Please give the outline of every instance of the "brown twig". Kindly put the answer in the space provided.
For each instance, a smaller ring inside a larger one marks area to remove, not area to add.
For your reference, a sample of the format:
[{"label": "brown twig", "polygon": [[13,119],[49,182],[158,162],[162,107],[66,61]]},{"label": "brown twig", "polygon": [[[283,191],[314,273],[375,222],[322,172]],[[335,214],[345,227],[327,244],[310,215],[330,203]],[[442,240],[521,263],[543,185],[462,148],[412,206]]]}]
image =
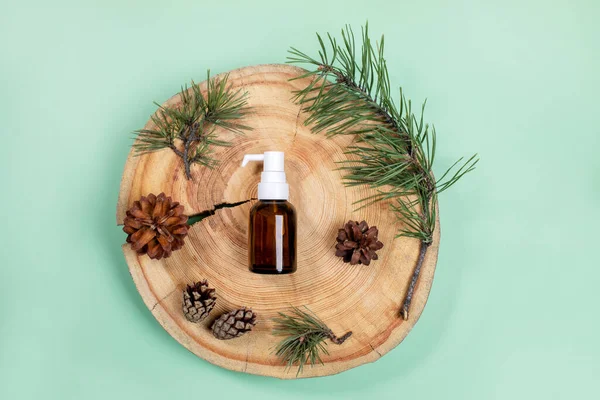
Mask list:
[{"label": "brown twig", "polygon": [[338,338],[331,330],[328,332],[328,336],[331,341],[336,344],[339,345],[343,344],[352,334],[352,331],[349,331],[342,336]]},{"label": "brown twig", "polygon": [[415,287],[420,274],[421,269],[428,249],[431,243],[421,242],[420,250],[416,265],[411,279],[409,287],[401,308],[401,315],[405,321],[409,316],[409,310],[411,303]]},{"label": "brown twig", "polygon": [[184,145],[184,149],[182,158],[184,163],[186,179],[191,179],[191,172],[190,161],[189,152],[190,146],[193,141],[189,135],[185,140]]},{"label": "brown twig", "polygon": [[196,134],[199,132],[200,123],[196,122],[186,128],[187,134],[183,135],[182,139],[184,143],[183,151],[175,151],[182,159],[184,164],[186,177],[188,180],[191,179],[191,165],[194,161],[192,157],[190,157],[190,149],[193,143],[199,141],[200,137]]}]

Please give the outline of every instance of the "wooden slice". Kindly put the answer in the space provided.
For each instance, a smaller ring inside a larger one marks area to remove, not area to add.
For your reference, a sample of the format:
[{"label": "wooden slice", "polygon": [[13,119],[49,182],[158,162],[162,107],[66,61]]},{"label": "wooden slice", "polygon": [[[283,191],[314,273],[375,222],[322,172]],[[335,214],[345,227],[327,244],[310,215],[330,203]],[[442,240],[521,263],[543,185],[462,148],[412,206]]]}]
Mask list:
[{"label": "wooden slice", "polygon": [[[311,133],[303,123],[306,116],[292,100],[292,91],[305,87],[307,79],[288,81],[303,71],[287,65],[261,65],[232,71],[229,78],[233,87],[247,91],[253,112],[244,121],[255,129],[243,137],[223,131],[219,132],[220,138],[233,142],[233,147],[215,148],[215,156],[221,163],[214,169],[192,166],[193,180],[185,180],[182,161],[169,149],[138,157],[130,153],[124,170],[117,210],[117,223],[122,224],[127,209],[144,194],[164,192],[184,205],[187,214],[191,215],[214,209],[218,204],[246,202],[233,207],[217,209],[213,215],[193,225],[184,247],[165,260],[156,261],[137,254],[124,244],[123,249],[133,279],[144,301],[155,317],[172,336],[193,353],[212,363],[232,370],[281,378],[296,378],[296,369],[287,370],[273,352],[280,338],[271,335],[273,317],[292,306],[309,306],[338,336],[351,329],[354,335],[342,345],[328,344],[329,355],[323,355],[324,364],[306,368],[300,377],[330,375],[376,360],[400,343],[417,321],[425,305],[432,283],[437,258],[439,238],[439,220],[433,247],[428,251],[414,297],[409,320],[405,321],[397,315],[419,252],[418,240],[394,237],[401,225],[386,203],[378,203],[355,212],[357,200],[373,194],[373,190],[365,187],[348,188],[343,185],[341,172],[335,170],[337,162],[345,159],[344,149],[354,140],[351,136],[327,137]],[[241,169],[240,164],[244,153],[261,153],[270,150],[284,151],[291,202],[298,211],[298,272],[282,276],[258,275],[247,270],[247,230],[249,211],[256,197],[261,168],[258,163]],[[371,266],[345,264],[334,255],[337,231],[349,220],[364,220],[379,227],[379,238],[385,245]],[[188,323],[181,312],[182,292],[186,284],[206,278],[218,295],[217,305],[208,319],[199,324]],[[220,341],[212,336],[209,326],[220,314],[241,306],[251,307],[260,318],[253,332],[234,340]],[[166,105],[178,104],[177,95],[167,101]]]}]

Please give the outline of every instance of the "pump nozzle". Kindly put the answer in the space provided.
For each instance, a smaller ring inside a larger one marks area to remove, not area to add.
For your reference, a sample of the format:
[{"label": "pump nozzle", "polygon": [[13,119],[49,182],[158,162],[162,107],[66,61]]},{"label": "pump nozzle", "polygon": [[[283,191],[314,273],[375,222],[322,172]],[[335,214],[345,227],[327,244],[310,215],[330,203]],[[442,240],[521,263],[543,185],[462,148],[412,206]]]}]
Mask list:
[{"label": "pump nozzle", "polygon": [[284,170],[284,152],[268,151],[263,154],[248,154],[244,156],[242,163],[242,167],[246,166],[251,161],[264,161],[263,171],[261,175],[261,181],[258,186],[258,196],[259,200],[265,199],[278,200],[287,200],[289,196],[289,187],[286,181],[286,176]]},{"label": "pump nozzle", "polygon": [[244,156],[241,166],[244,167],[251,161],[263,161],[266,159],[265,158],[264,154],[248,154]]}]

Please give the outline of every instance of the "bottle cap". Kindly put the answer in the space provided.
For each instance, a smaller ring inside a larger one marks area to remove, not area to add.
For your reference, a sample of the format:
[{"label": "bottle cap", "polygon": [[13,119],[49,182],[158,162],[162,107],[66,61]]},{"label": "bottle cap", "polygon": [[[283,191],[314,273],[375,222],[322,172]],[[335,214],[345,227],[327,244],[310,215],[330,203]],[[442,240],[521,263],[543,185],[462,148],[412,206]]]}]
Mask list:
[{"label": "bottle cap", "polygon": [[243,168],[251,161],[263,161],[263,171],[261,174],[261,181],[258,186],[258,200],[288,200],[289,196],[289,186],[286,182],[286,177],[284,169],[284,153],[276,151],[268,151],[263,154],[248,154],[244,156],[242,163]]}]

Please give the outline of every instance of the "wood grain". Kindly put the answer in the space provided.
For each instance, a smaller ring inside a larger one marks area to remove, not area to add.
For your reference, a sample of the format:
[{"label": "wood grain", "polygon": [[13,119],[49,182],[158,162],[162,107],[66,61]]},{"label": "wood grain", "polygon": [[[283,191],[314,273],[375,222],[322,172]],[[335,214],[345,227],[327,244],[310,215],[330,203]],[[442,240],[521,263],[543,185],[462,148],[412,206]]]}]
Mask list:
[{"label": "wood grain", "polygon": [[[288,307],[306,305],[339,334],[352,330],[353,336],[341,346],[328,344],[329,355],[323,357],[324,364],[305,369],[301,377],[330,375],[376,360],[399,344],[414,325],[423,311],[432,283],[437,258],[440,233],[438,222],[433,245],[428,252],[415,293],[409,321],[398,318],[398,312],[419,252],[418,240],[394,237],[400,225],[385,203],[379,203],[355,212],[354,202],[374,192],[366,187],[343,187],[340,171],[335,171],[337,161],[345,160],[344,149],[354,140],[349,136],[326,137],[313,134],[303,123],[306,116],[291,99],[293,91],[306,86],[307,80],[288,81],[303,71],[287,65],[262,65],[231,71],[229,80],[233,86],[247,91],[253,112],[244,122],[255,129],[243,137],[222,131],[219,137],[233,143],[233,147],[216,149],[215,156],[222,162],[213,170],[197,166],[192,167],[193,181],[186,181],[181,161],[169,149],[136,158],[131,152],[124,169],[117,209],[117,223],[122,224],[126,210],[144,194],[164,192],[183,204],[189,215],[213,209],[217,204],[238,202],[256,198],[261,167],[257,165],[240,168],[243,154],[272,150],[285,151],[287,176],[290,186],[290,200],[298,212],[298,272],[280,277],[249,273],[247,262],[247,223],[252,201],[230,208],[217,209],[215,214],[193,225],[184,247],[168,259],[157,261],[136,254],[125,244],[123,251],[133,279],[144,301],[155,317],[172,336],[193,353],[212,363],[232,370],[281,378],[296,378],[295,368],[288,371],[274,355],[274,347],[279,338],[271,336],[271,318]],[[379,227],[379,238],[386,246],[379,251],[380,259],[369,266],[351,266],[333,255],[337,230],[349,220],[364,220]],[[218,294],[217,305],[208,320],[198,325],[187,322],[181,311],[182,291],[185,285],[206,278]],[[240,306],[248,306],[258,313],[259,321],[253,332],[237,339],[226,341],[215,340],[208,328],[217,315]],[[167,105],[177,104],[180,98],[176,95],[167,101]]]}]

